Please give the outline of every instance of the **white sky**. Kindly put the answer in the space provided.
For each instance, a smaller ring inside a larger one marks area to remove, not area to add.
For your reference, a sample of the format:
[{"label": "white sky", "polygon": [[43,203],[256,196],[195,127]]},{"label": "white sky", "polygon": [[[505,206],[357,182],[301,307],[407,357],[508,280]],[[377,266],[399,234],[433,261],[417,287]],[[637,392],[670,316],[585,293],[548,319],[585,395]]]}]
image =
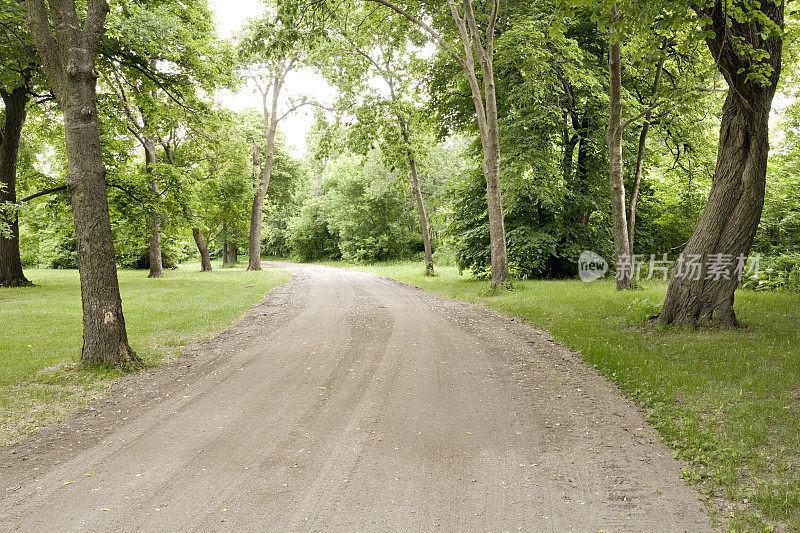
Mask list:
[{"label": "white sky", "polygon": [[[222,38],[228,39],[245,24],[248,19],[261,15],[264,10],[264,0],[208,0],[217,24],[218,35]],[[322,76],[308,70],[290,73],[281,96],[284,107],[289,100],[301,96],[307,96],[327,105],[332,105],[336,92]],[[306,151],[306,135],[313,120],[313,108],[306,107],[295,112],[280,123],[279,129],[285,135],[290,152],[296,157],[302,157]],[[249,84],[234,94],[227,91],[217,95],[217,101],[221,106],[236,111],[248,108],[262,109],[262,100],[254,85]]]}]

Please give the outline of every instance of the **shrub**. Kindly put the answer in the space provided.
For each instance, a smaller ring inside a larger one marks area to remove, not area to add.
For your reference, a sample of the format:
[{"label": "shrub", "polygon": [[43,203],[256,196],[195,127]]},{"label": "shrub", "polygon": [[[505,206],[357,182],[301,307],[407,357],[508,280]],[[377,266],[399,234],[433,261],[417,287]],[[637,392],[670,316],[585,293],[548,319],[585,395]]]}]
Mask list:
[{"label": "shrub", "polygon": [[310,197],[302,206],[298,214],[289,220],[286,230],[286,242],[293,255],[300,261],[315,261],[325,259],[338,259],[340,255],[336,237],[330,232],[325,214],[323,197]]},{"label": "shrub", "polygon": [[789,253],[762,260],[757,276],[753,279],[744,279],[741,284],[741,288],[760,291],[779,290],[800,291],[800,253]]}]

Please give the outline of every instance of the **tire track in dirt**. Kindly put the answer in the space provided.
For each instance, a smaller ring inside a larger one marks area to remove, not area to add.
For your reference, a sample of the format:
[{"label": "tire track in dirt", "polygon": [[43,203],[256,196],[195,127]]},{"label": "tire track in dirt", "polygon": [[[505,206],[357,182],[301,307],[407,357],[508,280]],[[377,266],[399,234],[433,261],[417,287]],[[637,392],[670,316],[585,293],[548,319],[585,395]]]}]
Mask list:
[{"label": "tire track in dirt", "polygon": [[95,406],[96,419],[85,413],[11,450],[2,450],[2,483],[19,489],[0,496],[1,531],[313,531],[418,530],[471,531],[711,531],[699,494],[679,480],[680,467],[635,406],[577,356],[540,331],[486,309],[437,297],[378,276],[325,267],[281,264],[294,270],[292,282],[277,290],[226,333],[193,348],[175,364],[124,380],[108,399]]}]

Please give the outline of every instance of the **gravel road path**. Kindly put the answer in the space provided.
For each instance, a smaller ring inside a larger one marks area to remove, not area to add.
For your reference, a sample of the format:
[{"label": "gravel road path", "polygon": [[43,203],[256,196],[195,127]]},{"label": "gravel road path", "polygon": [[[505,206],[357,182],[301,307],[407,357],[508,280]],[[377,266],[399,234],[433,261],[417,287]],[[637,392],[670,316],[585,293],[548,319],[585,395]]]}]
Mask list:
[{"label": "gravel road path", "polygon": [[443,299],[377,276],[325,267],[280,264],[293,270],[293,278],[222,335],[193,347],[171,364],[122,379],[104,400],[16,446],[0,450],[0,531],[457,531],[711,531],[699,494],[679,479],[680,466],[639,412],[615,387],[542,332],[482,308]]}]

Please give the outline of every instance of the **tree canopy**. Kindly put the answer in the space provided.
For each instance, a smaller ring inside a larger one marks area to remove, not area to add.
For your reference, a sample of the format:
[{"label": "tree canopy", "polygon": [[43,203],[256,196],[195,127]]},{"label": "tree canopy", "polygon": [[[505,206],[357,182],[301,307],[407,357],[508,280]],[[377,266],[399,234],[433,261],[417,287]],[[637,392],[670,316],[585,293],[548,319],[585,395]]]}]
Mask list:
[{"label": "tree canopy", "polygon": [[[87,71],[94,83],[87,94],[95,102],[115,265],[150,269],[152,276],[196,256],[208,270],[214,257],[235,263],[246,248],[250,268],[257,269],[264,253],[310,260],[341,258],[363,261],[419,256],[431,274],[435,263],[451,264],[500,286],[510,277],[574,277],[582,251],[603,255],[627,289],[655,257],[680,265],[689,257],[741,257],[756,252],[772,258],[797,252],[796,117],[797,14],[780,2],[767,3],[666,0],[658,2],[558,0],[535,2],[376,0],[265,2],[263,13],[246,20],[232,41],[218,38],[213,12],[205,0],[106,3],[98,0],[77,8],[74,15],[87,33],[87,53],[95,55]],[[65,177],[77,167],[64,136],[73,72],[52,52],[64,36],[42,13],[42,2],[1,1],[0,94],[1,235],[3,284],[25,284],[24,266],[77,267],[82,254]],[[736,323],[729,310],[739,278],[695,285],[679,283],[676,267],[663,321]],[[317,87],[297,87],[292,80],[313,73],[336,90],[335,102],[321,102]],[[305,154],[288,145],[282,127],[304,121],[309,124]],[[251,110],[220,104],[226,91],[243,97],[256,92]],[[787,110],[768,129],[774,94]],[[699,299],[708,305],[686,311],[684,302]],[[710,235],[741,235],[740,239],[715,238]]]}]

